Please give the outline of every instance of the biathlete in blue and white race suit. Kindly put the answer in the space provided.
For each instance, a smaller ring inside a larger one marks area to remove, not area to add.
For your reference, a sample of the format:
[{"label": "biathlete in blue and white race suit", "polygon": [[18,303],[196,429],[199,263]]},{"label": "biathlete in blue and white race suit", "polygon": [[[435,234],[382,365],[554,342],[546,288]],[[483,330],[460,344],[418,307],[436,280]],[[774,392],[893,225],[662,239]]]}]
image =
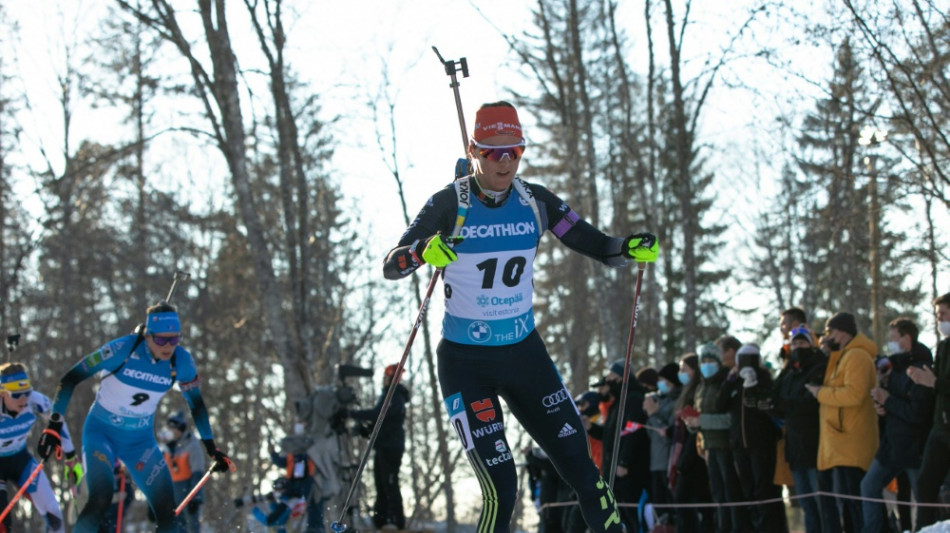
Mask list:
[{"label": "biathlete in blue and white race suit", "polygon": [[153,418],[161,398],[177,382],[189,406],[202,440],[218,471],[227,471],[231,461],[214,444],[208,413],[200,392],[198,375],[192,355],[180,346],[181,330],[178,314],[173,306],[163,302],[149,308],[143,336],[130,335],[110,341],[72,367],[61,380],[53,404],[49,431],[42,436],[38,447],[39,455],[45,458],[60,444],[55,436],[63,427],[63,418],[76,385],[93,375],[102,374],[99,390],[83,426],[83,455],[89,499],[79,516],[73,532],[96,532],[112,501],[114,486],[114,461],[117,457],[125,464],[136,485],[146,497],[157,520],[157,532],[170,532],[178,529],[174,511],[176,504],[169,469],[155,439]]},{"label": "biathlete in blue and white race suit", "polygon": [[445,315],[443,321],[443,338],[437,349],[440,386],[449,415],[482,488],[483,506],[477,532],[508,532],[517,492],[516,467],[505,434],[499,397],[504,398],[511,411],[552,460],[560,475],[576,490],[583,515],[591,532],[621,532],[621,521],[614,498],[589,455],[588,442],[582,421],[535,327],[533,312],[533,262],[542,233],[547,229],[571,249],[610,266],[624,266],[630,258],[638,262],[655,262],[658,252],[656,238],[647,232],[614,239],[595,229],[548,189],[515,178],[525,143],[515,108],[504,101],[480,107],[469,146],[475,174],[461,179],[432,196],[384,262],[384,275],[391,280],[405,277],[425,263],[444,268]]},{"label": "biathlete in blue and white race suit", "polygon": [[[5,363],[0,368],[0,392],[2,399],[0,410],[0,488],[0,509],[5,508],[10,498],[27,480],[39,464],[27,450],[27,439],[38,418],[45,420],[50,417],[51,402],[47,396],[33,390],[25,368],[21,363]],[[41,471],[28,487],[25,494],[35,508],[46,520],[48,532],[58,533],[64,531],[63,516],[45,472]],[[70,481],[76,484],[82,476],[82,469],[75,456],[75,449],[67,431],[62,432],[62,448],[65,453]],[[12,513],[3,520],[4,531],[11,531]],[[8,487],[7,482],[12,482],[14,486]]]}]

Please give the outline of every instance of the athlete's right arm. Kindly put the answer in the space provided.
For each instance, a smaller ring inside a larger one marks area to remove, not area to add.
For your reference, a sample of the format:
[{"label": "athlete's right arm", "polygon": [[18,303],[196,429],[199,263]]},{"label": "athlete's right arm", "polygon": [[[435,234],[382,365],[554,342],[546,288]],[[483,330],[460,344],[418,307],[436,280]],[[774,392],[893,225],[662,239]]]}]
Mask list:
[{"label": "athlete's right arm", "polygon": [[54,397],[51,412],[60,414],[64,416],[76,385],[88,378],[103,370],[113,371],[121,365],[129,354],[129,349],[136,339],[136,335],[130,335],[109,342],[98,349],[84,357],[69,370],[61,379]]},{"label": "athlete's right arm", "polygon": [[431,237],[441,231],[443,235],[451,235],[457,214],[458,204],[454,187],[451,185],[432,196],[401,237],[399,243],[387,255],[384,261],[383,272],[386,279],[400,279],[409,275],[425,263],[422,258],[419,243],[424,243]]}]

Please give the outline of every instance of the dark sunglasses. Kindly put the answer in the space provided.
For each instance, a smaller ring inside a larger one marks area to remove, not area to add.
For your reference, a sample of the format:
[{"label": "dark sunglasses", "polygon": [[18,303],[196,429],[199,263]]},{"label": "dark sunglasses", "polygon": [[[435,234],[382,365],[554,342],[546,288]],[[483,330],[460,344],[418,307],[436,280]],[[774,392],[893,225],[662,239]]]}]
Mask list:
[{"label": "dark sunglasses", "polygon": [[14,392],[10,392],[10,395],[12,399],[17,400],[24,397],[29,397],[31,394],[32,390],[25,390],[27,391]]},{"label": "dark sunglasses", "polygon": [[526,147],[525,141],[515,145],[502,145],[500,146],[486,145],[475,142],[474,144],[476,154],[493,162],[501,161],[506,156],[512,160],[516,160],[521,157]]},{"label": "dark sunglasses", "polygon": [[158,346],[164,346],[166,345],[177,346],[181,340],[181,335],[171,336],[157,336],[153,335],[152,338],[153,342]]}]

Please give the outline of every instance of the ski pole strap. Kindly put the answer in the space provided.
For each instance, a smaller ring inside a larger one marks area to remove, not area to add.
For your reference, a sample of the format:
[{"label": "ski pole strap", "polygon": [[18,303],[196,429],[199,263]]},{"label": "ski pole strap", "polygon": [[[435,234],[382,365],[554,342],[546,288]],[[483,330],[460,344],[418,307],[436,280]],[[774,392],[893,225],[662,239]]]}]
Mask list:
[{"label": "ski pole strap", "polygon": [[[42,431],[42,434],[48,434],[54,437],[61,442],[62,441],[60,434],[52,429],[47,428]],[[62,460],[63,456],[63,451],[61,445],[57,445],[54,452],[54,455],[57,460]]]}]

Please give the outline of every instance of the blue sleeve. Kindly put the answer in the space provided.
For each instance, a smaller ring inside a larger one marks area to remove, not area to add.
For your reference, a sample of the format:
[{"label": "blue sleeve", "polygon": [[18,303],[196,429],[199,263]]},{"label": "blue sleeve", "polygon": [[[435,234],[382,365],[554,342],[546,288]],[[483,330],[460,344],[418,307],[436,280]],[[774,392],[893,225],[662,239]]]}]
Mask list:
[{"label": "blue sleeve", "polygon": [[73,366],[61,379],[53,400],[52,412],[65,416],[71,397],[76,385],[101,371],[114,372],[125,362],[137,340],[138,335],[130,335],[110,341],[94,352],[90,353]]},{"label": "blue sleeve", "polygon": [[189,352],[180,347],[175,351],[175,366],[180,389],[188,404],[196,427],[202,440],[212,439],[213,435],[208,412],[200,391],[200,379],[193,358]]},{"label": "blue sleeve", "polygon": [[287,455],[282,455],[276,452],[270,454],[272,462],[277,466],[281,468],[286,468],[287,464]]}]

